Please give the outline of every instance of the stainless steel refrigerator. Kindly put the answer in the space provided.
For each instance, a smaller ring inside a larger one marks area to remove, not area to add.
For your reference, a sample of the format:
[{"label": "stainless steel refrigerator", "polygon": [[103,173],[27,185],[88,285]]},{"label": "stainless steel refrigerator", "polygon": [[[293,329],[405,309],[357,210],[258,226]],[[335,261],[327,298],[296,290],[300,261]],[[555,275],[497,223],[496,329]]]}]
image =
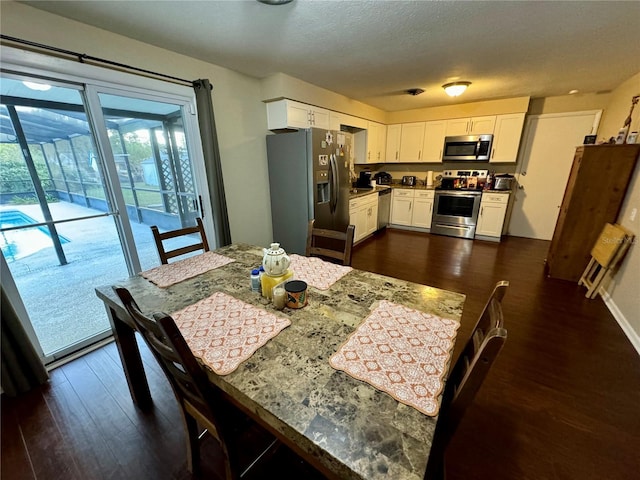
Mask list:
[{"label": "stainless steel refrigerator", "polygon": [[267,147],[273,233],[273,242],[279,242],[288,253],[305,254],[308,221],[315,218],[315,226],[336,230],[346,230],[349,223],[349,191],[351,187],[350,169],[353,141],[352,134],[345,132],[312,128],[290,132],[267,135]]}]

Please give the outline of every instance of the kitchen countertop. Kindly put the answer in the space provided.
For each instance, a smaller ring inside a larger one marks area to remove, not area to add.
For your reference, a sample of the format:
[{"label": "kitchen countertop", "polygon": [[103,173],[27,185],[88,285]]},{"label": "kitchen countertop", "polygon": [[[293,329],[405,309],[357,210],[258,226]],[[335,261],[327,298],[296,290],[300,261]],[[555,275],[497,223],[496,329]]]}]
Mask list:
[{"label": "kitchen countertop", "polygon": [[412,186],[403,185],[399,183],[397,184],[391,184],[390,186],[393,188],[409,189],[414,190],[433,190],[436,188],[433,186],[420,185]]},{"label": "kitchen countertop", "polygon": [[392,187],[391,185],[386,185],[380,186],[378,185],[374,188],[361,188],[355,187],[350,190],[350,194],[349,198],[352,199],[362,197],[371,194],[376,194],[380,192],[388,189]]},{"label": "kitchen countertop", "polygon": [[[400,184],[378,185],[374,189],[360,188],[353,188],[350,192],[349,198],[353,199],[380,192],[382,190],[393,188],[416,190],[435,190],[434,186],[427,187],[426,185],[408,186]],[[510,194],[514,192],[511,190],[498,190],[491,189],[487,190],[482,190],[483,193],[487,193]],[[453,189],[455,190],[464,191],[464,189]]]},{"label": "kitchen countertop", "polygon": [[378,185],[373,189],[362,188],[354,187],[350,192],[350,199],[352,199],[368,195],[373,193],[377,193],[383,190],[392,188],[396,188],[416,190],[433,190],[436,188],[432,186],[427,187],[426,185],[409,186],[403,185],[399,183],[393,183],[388,185]]}]

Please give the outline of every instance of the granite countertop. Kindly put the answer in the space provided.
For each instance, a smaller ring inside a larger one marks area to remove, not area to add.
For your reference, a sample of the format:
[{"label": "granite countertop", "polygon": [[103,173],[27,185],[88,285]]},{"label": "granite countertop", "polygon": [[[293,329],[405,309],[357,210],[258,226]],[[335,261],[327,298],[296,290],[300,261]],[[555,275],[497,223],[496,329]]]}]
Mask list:
[{"label": "granite countertop", "polygon": [[396,184],[391,184],[390,186],[394,188],[398,188],[416,190],[433,190],[436,188],[433,186],[427,186],[423,184],[421,185],[411,186],[403,185],[400,183]]},{"label": "granite countertop", "polygon": [[432,190],[436,189],[432,186],[427,187],[426,185],[408,186],[403,185],[399,183],[393,183],[388,185],[378,185],[374,188],[361,188],[355,187],[351,189],[349,198],[352,199],[361,197],[375,193],[392,188],[398,188],[416,190]]},{"label": "granite countertop", "polygon": [[361,197],[372,194],[377,194],[382,191],[389,189],[391,186],[382,185],[384,186],[377,185],[375,188],[367,188],[353,187],[350,191],[349,199],[352,199]]},{"label": "granite countertop", "polygon": [[[390,396],[330,366],[329,358],[381,300],[387,300],[429,313],[460,321],[465,295],[354,269],[325,292],[309,286],[309,303],[304,309],[276,311],[267,299],[249,289],[249,271],[262,263],[262,248],[246,245],[232,245],[215,251],[236,261],[162,290],[139,275],[119,283],[129,289],[143,311],[174,312],[218,291],[222,291],[248,303],[289,318],[292,323],[229,375],[219,376],[210,372],[210,379],[228,393],[233,400],[255,414],[313,459],[342,479],[367,479],[422,480],[437,419],[398,402]],[[96,288],[97,295],[116,311],[123,311],[111,287]]]}]

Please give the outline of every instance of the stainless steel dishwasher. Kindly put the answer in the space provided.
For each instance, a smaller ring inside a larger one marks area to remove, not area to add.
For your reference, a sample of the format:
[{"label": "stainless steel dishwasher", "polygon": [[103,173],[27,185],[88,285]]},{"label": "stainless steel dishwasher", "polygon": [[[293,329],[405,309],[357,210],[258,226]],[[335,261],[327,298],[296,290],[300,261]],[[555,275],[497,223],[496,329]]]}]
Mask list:
[{"label": "stainless steel dishwasher", "polygon": [[378,208],[378,224],[377,229],[379,230],[388,226],[390,217],[391,197],[392,188],[384,188],[379,191]]}]

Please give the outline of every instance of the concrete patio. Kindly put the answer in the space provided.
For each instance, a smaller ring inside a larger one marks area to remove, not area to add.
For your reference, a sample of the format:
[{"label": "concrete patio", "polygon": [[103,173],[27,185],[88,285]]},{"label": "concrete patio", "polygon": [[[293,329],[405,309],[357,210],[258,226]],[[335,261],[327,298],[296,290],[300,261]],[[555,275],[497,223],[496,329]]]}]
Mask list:
[{"label": "concrete patio", "polygon": [[[113,216],[57,224],[58,233],[70,241],[62,245],[68,264],[60,265],[51,241],[46,242],[50,245],[20,258],[5,257],[45,354],[50,355],[68,346],[110,329],[104,306],[96,296],[94,290],[96,286],[114,283],[128,276]],[[137,249],[143,271],[158,265],[159,259],[149,225],[131,222]],[[96,215],[102,212],[66,202],[58,202],[49,204],[54,220]],[[39,205],[1,205],[0,210],[17,210],[40,222],[44,221]],[[23,230],[33,239],[44,234],[30,230]]]}]

